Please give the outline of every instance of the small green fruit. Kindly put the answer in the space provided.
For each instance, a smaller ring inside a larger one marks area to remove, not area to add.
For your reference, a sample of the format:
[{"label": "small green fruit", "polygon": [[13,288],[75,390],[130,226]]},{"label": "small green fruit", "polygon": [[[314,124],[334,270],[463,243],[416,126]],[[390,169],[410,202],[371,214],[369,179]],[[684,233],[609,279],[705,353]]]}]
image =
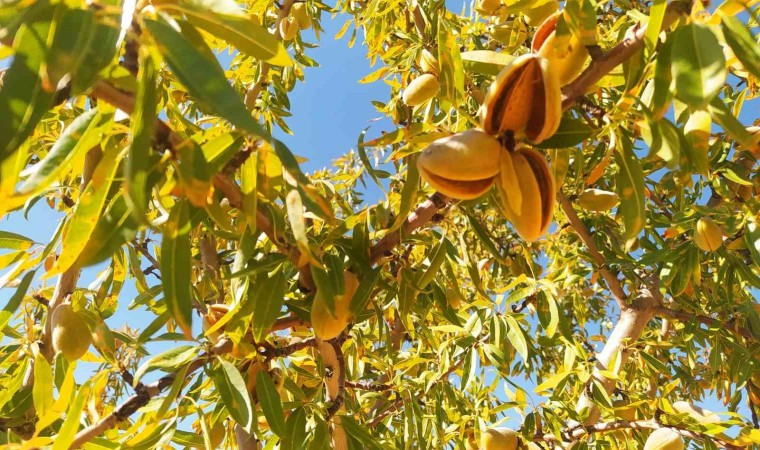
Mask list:
[{"label": "small green fruit", "polygon": [[402,99],[406,105],[414,107],[422,104],[433,98],[440,91],[440,85],[435,74],[425,73],[412,81],[403,92]]},{"label": "small green fruit", "polygon": [[63,304],[58,306],[53,310],[51,318],[52,338],[53,347],[56,352],[60,352],[70,361],[75,361],[79,359],[87,352],[92,340],[91,334],[89,328],[79,312],[74,311],[70,304]]},{"label": "small green fruit", "polygon": [[517,450],[519,442],[519,440],[517,432],[509,428],[492,428],[485,431],[485,432],[481,437],[481,446],[483,450]]},{"label": "small green fruit", "polygon": [[721,246],[723,238],[723,232],[720,226],[718,225],[708,217],[703,217],[698,220],[694,231],[694,241],[699,248],[705,251],[715,251]]}]

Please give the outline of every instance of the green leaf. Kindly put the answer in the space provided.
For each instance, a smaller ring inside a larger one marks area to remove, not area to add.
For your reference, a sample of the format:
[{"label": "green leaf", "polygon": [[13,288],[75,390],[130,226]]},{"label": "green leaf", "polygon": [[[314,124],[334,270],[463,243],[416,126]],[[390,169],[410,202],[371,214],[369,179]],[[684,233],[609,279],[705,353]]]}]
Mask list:
[{"label": "green leaf", "polygon": [[522,356],[523,360],[528,361],[529,356],[527,342],[521,328],[515,319],[510,316],[505,316],[507,323],[507,336],[510,342],[518,353]]},{"label": "green leaf", "polygon": [[19,28],[14,40],[15,57],[3,76],[3,81],[0,87],[0,163],[7,158],[25,141],[52,103],[53,93],[43,90],[40,73],[47,51],[47,42],[52,39],[53,29],[51,25],[54,8],[43,2],[42,13],[37,14]]},{"label": "green leaf", "polygon": [[490,50],[474,50],[461,53],[463,67],[469,72],[474,72],[487,75],[498,75],[502,69],[514,60],[514,56],[506,53],[497,52]]},{"label": "green leaf", "polygon": [[27,237],[12,232],[0,230],[0,248],[4,249],[19,250],[26,250],[30,248],[35,242]]},{"label": "green leaf", "polygon": [[157,86],[158,70],[150,53],[146,47],[140,47],[139,55],[138,87],[135,99],[135,107],[130,119],[131,131],[131,139],[124,166],[124,185],[125,199],[137,219],[142,221],[147,211],[152,187],[148,178],[149,172],[153,169],[158,158],[153,157],[152,141],[158,112],[159,93]]},{"label": "green leaf", "polygon": [[0,312],[0,336],[8,324],[18,308],[21,304],[35,275],[34,271],[30,272],[27,272],[21,280],[15,292],[10,298],[4,308]]},{"label": "green leaf", "polygon": [[573,147],[585,141],[592,133],[592,129],[582,120],[573,118],[566,115],[561,120],[558,130],[553,136],[536,145],[536,147],[546,149],[556,149]]},{"label": "green leaf", "polygon": [[186,201],[182,200],[176,203],[172,209],[168,220],[164,225],[160,264],[164,297],[169,311],[188,339],[192,339],[191,262],[192,264],[191,244],[189,235],[191,226],[189,218],[189,206]]},{"label": "green leaf", "polygon": [[46,358],[39,352],[36,353],[34,364],[34,381],[32,389],[33,400],[35,411],[38,417],[44,417],[50,413],[54,402],[53,391],[53,373],[52,368]]},{"label": "green leaf", "polygon": [[66,77],[71,75],[80,67],[88,63],[84,58],[86,49],[90,40],[93,36],[92,31],[94,27],[94,13],[88,9],[71,9],[67,7],[62,2],[56,6],[53,27],[55,32],[41,71],[43,89],[53,93],[58,87],[61,81]]},{"label": "green leaf", "polygon": [[760,133],[754,135],[748,132],[742,123],[735,117],[731,111],[719,97],[715,97],[710,104],[709,109],[711,115],[714,121],[723,128],[730,137],[746,148],[753,148],[760,140]]},{"label": "green leaf", "polygon": [[380,444],[372,433],[368,431],[366,427],[356,423],[352,417],[345,415],[341,415],[340,418],[341,424],[348,435],[355,439],[356,441],[360,442],[363,448],[367,448],[375,450],[382,450],[388,448]]},{"label": "green leaf", "polygon": [[241,133],[232,131],[232,132],[219,135],[202,145],[202,150],[204,155],[204,159],[208,162],[208,169],[209,173],[216,173],[222,170],[225,165],[240,149],[244,142],[244,137]]},{"label": "green leaf", "polygon": [[247,390],[245,381],[236,367],[222,358],[217,358],[221,366],[213,372],[212,377],[215,385],[221,397],[223,403],[232,418],[242,427],[250,433],[255,415],[250,396]]},{"label": "green leaf", "polygon": [[[760,268],[760,227],[753,216],[747,223],[745,229],[745,240],[751,257],[755,264]],[[2,323],[0,320],[0,326]],[[2,329],[1,325],[0,329]]]},{"label": "green leaf", "polygon": [[673,40],[668,38],[661,46],[655,62],[653,80],[651,99],[647,104],[655,118],[662,118],[667,111],[672,101],[673,83],[671,52],[673,45]]},{"label": "green leaf", "polygon": [[331,314],[335,313],[335,304],[337,300],[343,296],[345,292],[344,278],[343,274],[344,270],[343,260],[331,254],[327,254],[323,256],[323,267],[319,267],[315,265],[311,265],[311,271],[317,290],[322,298],[325,302]]},{"label": "green leaf", "polygon": [[375,267],[364,274],[351,301],[350,310],[354,316],[358,316],[365,308],[371,297],[372,292],[374,288],[381,276],[382,272],[381,267]]},{"label": "green leaf", "polygon": [[648,48],[650,49],[654,48],[658,40],[658,37],[661,31],[662,23],[664,18],[667,5],[667,0],[655,0],[650,7],[649,14],[649,20],[645,35],[645,41]]},{"label": "green leaf", "polygon": [[652,147],[650,151],[652,151],[667,163],[667,167],[672,169],[678,166],[681,156],[681,151],[680,132],[670,120],[662,119],[658,121],[650,123],[653,133],[655,129],[659,131],[660,137],[657,147]]},{"label": "green leaf", "polygon": [[144,27],[154,38],[161,53],[177,78],[188,90],[209,112],[229,120],[233,125],[259,137],[267,138],[270,134],[252,118],[241,98],[227,80],[223,70],[205,43],[191,42],[183,33],[188,33],[185,28],[192,28],[187,25],[181,33],[166,21],[143,18]]},{"label": "green leaf", "polygon": [[285,170],[295,179],[296,186],[301,196],[301,200],[309,211],[313,212],[328,223],[332,223],[334,220],[332,213],[332,209],[327,201],[316,191],[311,182],[304,174],[301,170],[299,162],[285,144],[278,140],[273,138],[270,143]]},{"label": "green leaf", "polygon": [[276,66],[292,66],[293,62],[281,42],[271,33],[254,20],[241,14],[240,9],[234,14],[227,8],[208,8],[207,1],[195,0],[186,0],[178,4],[159,4],[160,9],[171,10],[186,16],[191,23],[226,41],[242,53]]},{"label": "green leaf", "polygon": [[281,450],[299,450],[303,448],[304,444],[307,440],[307,434],[306,430],[307,424],[307,415],[304,407],[299,407],[292,411],[286,421],[286,429],[285,433],[281,438]]},{"label": "green leaf", "polygon": [[163,370],[167,372],[173,372],[177,370],[188,363],[199,354],[199,347],[187,345],[183,345],[178,347],[172,348],[152,357],[140,366],[134,374],[134,380],[133,385],[136,387],[144,375],[155,370]]},{"label": "green leaf", "polygon": [[135,236],[138,225],[122,194],[118,193],[111,201],[109,206],[100,217],[81,253],[77,264],[84,267],[96,264],[110,257],[123,245]]},{"label": "green leaf", "polygon": [[105,206],[107,196],[119,165],[121,148],[114,144],[107,146],[99,163],[93,172],[92,177],[76,204],[70,220],[66,225],[62,238],[62,249],[54,268],[50,273],[63,273],[76,262],[94,230]]},{"label": "green leaf", "polygon": [[256,281],[248,290],[249,299],[253,304],[253,321],[252,325],[254,338],[255,342],[262,342],[277,318],[280,314],[284,301],[285,294],[287,289],[287,278],[283,270],[279,269],[273,274],[262,274],[256,277]]},{"label": "green leaf", "polygon": [[446,258],[445,237],[442,236],[440,241],[431,249],[427,256],[429,263],[429,265],[422,274],[416,281],[416,288],[423,291],[437,276],[440,268]]},{"label": "green leaf", "polygon": [[690,105],[699,106],[709,103],[718,93],[725,83],[727,75],[726,62],[721,46],[713,32],[707,26],[693,23],[681,27],[672,35],[673,45],[671,49],[672,69],[675,86],[675,96]]},{"label": "green leaf", "polygon": [[88,33],[89,37],[86,47],[82,51],[79,59],[81,64],[76,65],[72,77],[72,93],[77,94],[86,92],[98,78],[99,72],[113,62],[117,55],[121,30],[119,25],[121,18],[121,0],[107,1],[114,8],[105,8],[97,13],[87,10],[95,16],[95,20]]},{"label": "green leaf", "polygon": [[443,17],[439,15],[438,26],[438,57],[440,68],[440,72],[438,77],[441,87],[440,91],[443,97],[453,103],[459,101],[464,96],[464,72],[460,52],[459,45]]},{"label": "green leaf", "polygon": [[645,352],[640,352],[639,354],[647,365],[651,368],[654,373],[669,373],[669,368],[663,364],[660,360],[649,354]]},{"label": "green leaf", "polygon": [[646,219],[644,188],[644,177],[640,162],[632,150],[630,142],[624,139],[617,146],[615,157],[618,167],[618,171],[616,175],[616,190],[620,198],[620,205],[617,209],[622,213],[625,230],[624,235],[628,249],[634,243],[639,233],[643,229]]},{"label": "green leaf", "polygon": [[571,372],[564,371],[554,374],[533,389],[538,395],[546,395],[553,389],[567,378]]},{"label": "green leaf", "polygon": [[395,221],[388,231],[389,234],[399,229],[404,223],[408,215],[412,210],[415,204],[420,185],[420,176],[417,164],[417,155],[413,155],[408,158],[406,175],[406,179],[401,191],[401,196],[399,208]]},{"label": "green leaf", "polygon": [[31,168],[32,172],[18,190],[18,194],[24,196],[36,195],[47,187],[81,155],[99,143],[101,138],[100,134],[101,128],[106,121],[110,121],[112,116],[108,114],[101,114],[98,108],[93,108],[84,112],[72,121],[61,133],[58,139],[43,159]]},{"label": "green leaf", "polygon": [[88,380],[78,390],[76,398],[71,404],[66,414],[66,417],[58,433],[55,438],[52,450],[67,450],[73,441],[79,427],[81,415],[86,401],[89,397],[92,388],[91,384],[92,380]]},{"label": "green leaf", "polygon": [[724,37],[727,43],[737,58],[741,62],[745,69],[756,77],[760,79],[760,51],[756,37],[753,36],[745,24],[735,17],[723,15],[721,24]]},{"label": "green leaf", "polygon": [[314,260],[308,240],[306,229],[306,222],[304,216],[304,210],[300,194],[297,189],[293,189],[288,192],[286,199],[287,216],[297,245],[302,254],[309,256],[310,259]]},{"label": "green leaf", "polygon": [[261,369],[256,376],[256,388],[257,396],[263,412],[272,431],[279,436],[284,436],[286,429],[282,402],[272,379],[267,371]]}]

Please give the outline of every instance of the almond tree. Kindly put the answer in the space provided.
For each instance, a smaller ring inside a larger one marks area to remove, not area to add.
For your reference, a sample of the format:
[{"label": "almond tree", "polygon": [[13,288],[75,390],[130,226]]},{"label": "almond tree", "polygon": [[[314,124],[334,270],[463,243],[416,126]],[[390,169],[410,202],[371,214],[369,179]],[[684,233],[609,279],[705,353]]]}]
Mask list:
[{"label": "almond tree", "polygon": [[[0,231],[0,285],[7,294],[0,315],[0,442],[14,448],[430,448],[543,449],[566,448],[742,448],[759,446],[760,360],[758,183],[760,59],[757,0],[693,1],[481,0],[456,13],[443,2],[386,0],[245,2],[230,0],[5,0],[0,3],[0,51],[7,62],[0,90],[0,212],[5,216],[45,207],[65,218],[50,241],[39,245],[19,230]],[[305,30],[321,33],[322,20],[344,21],[340,34],[362,42],[375,69],[361,82],[390,84],[390,97],[375,105],[396,127],[369,136],[358,130],[359,146],[324,170],[304,174],[297,155],[271,135],[276,128],[288,132],[289,94],[314,62]],[[155,319],[120,329],[111,327],[118,304],[150,313]],[[89,287],[78,281],[84,268],[105,267]],[[384,195],[377,203],[364,203],[361,196],[374,184]],[[99,370],[83,375],[75,367],[82,358],[99,363]],[[138,298],[120,296],[124,283],[135,283]],[[704,400],[724,407],[714,413],[696,406]],[[229,67],[220,65],[219,50],[234,54]],[[151,344],[170,341],[170,351],[151,352]]]}]

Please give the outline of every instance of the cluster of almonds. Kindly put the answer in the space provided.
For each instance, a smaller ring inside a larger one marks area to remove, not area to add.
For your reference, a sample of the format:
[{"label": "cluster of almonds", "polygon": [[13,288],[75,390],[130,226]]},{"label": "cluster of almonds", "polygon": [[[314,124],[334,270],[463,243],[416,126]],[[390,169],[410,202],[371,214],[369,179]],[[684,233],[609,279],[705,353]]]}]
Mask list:
[{"label": "cluster of almonds", "polygon": [[279,23],[279,33],[283,40],[288,41],[293,40],[299,31],[308,29],[311,25],[311,22],[308,13],[306,4],[302,2],[299,2],[292,5],[289,15],[281,20]]},{"label": "cluster of almonds", "polygon": [[556,191],[555,182],[547,162],[541,154],[527,145],[519,144],[513,152],[505,148],[498,138],[509,135],[520,141],[538,143],[552,136],[558,128],[562,114],[561,103],[561,87],[580,75],[589,53],[575,35],[557,37],[556,28],[561,12],[557,12],[546,19],[537,29],[532,44],[532,52],[518,57],[502,70],[490,87],[480,111],[481,127],[436,140],[422,152],[418,160],[420,174],[433,188],[450,197],[463,200],[480,197],[496,183],[502,213],[512,224],[520,236],[527,241],[534,241],[545,233],[551,221]]}]

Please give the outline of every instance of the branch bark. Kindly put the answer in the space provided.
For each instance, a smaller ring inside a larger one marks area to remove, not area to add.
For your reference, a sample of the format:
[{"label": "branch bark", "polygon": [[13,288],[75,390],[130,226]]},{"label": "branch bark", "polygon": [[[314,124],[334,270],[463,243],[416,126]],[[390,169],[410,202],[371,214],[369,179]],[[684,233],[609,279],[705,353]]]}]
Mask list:
[{"label": "branch bark", "polygon": [[727,321],[723,321],[707,316],[680,311],[670,309],[664,306],[658,306],[653,310],[656,316],[673,319],[684,322],[696,321],[713,328],[726,330],[736,334],[741,337],[755,342],[760,341],[760,337],[757,336],[750,330],[737,324],[736,320],[733,318]]},{"label": "branch bark", "polygon": [[590,435],[596,433],[604,433],[617,430],[626,429],[650,429],[669,428],[688,438],[701,440],[708,439],[714,440],[724,448],[730,450],[736,450],[746,448],[735,445],[723,438],[715,436],[707,436],[680,426],[669,425],[663,424],[653,420],[642,420],[638,421],[619,421],[600,423],[584,427],[575,427],[564,430],[561,436],[556,436],[553,434],[536,435],[534,440],[538,441],[555,442],[562,442],[573,441]]},{"label": "branch bark", "polygon": [[[563,96],[562,103],[563,110],[567,109],[575,103],[577,98],[584,96],[589,88],[593,86],[620,64],[630,58],[643,47],[646,27],[636,27],[625,39],[604,55],[594,59],[587,69],[577,78],[562,89]],[[684,12],[689,13],[691,1],[675,0],[668,5],[660,29],[665,30],[671,26]]]},{"label": "branch bark", "polygon": [[609,270],[605,259],[598,249],[590,232],[580,219],[569,200],[560,191],[557,195],[557,199],[563,211],[571,226],[581,239],[587,248],[589,255],[607,284],[610,291],[613,295],[621,311],[628,308],[627,302],[628,297],[616,275]]},{"label": "branch bark", "polygon": [[[256,82],[250,87],[246,93],[245,100],[246,107],[250,110],[254,109],[257,100],[266,83],[271,66],[268,63],[261,61],[261,72]],[[274,35],[279,40],[283,39],[280,33],[280,22],[288,16],[294,2],[294,0],[284,0],[280,8],[275,24]]]},{"label": "branch bark", "polygon": [[[77,433],[69,448],[71,450],[81,448],[84,444],[101,435],[107,430],[116,426],[142,407],[168,387],[174,383],[176,373],[171,373],[150,384],[144,386],[115,409],[112,413]],[[186,379],[205,364],[210,357],[232,351],[232,342],[226,339],[221,341],[207,354],[202,356],[191,362],[186,373]]]}]

